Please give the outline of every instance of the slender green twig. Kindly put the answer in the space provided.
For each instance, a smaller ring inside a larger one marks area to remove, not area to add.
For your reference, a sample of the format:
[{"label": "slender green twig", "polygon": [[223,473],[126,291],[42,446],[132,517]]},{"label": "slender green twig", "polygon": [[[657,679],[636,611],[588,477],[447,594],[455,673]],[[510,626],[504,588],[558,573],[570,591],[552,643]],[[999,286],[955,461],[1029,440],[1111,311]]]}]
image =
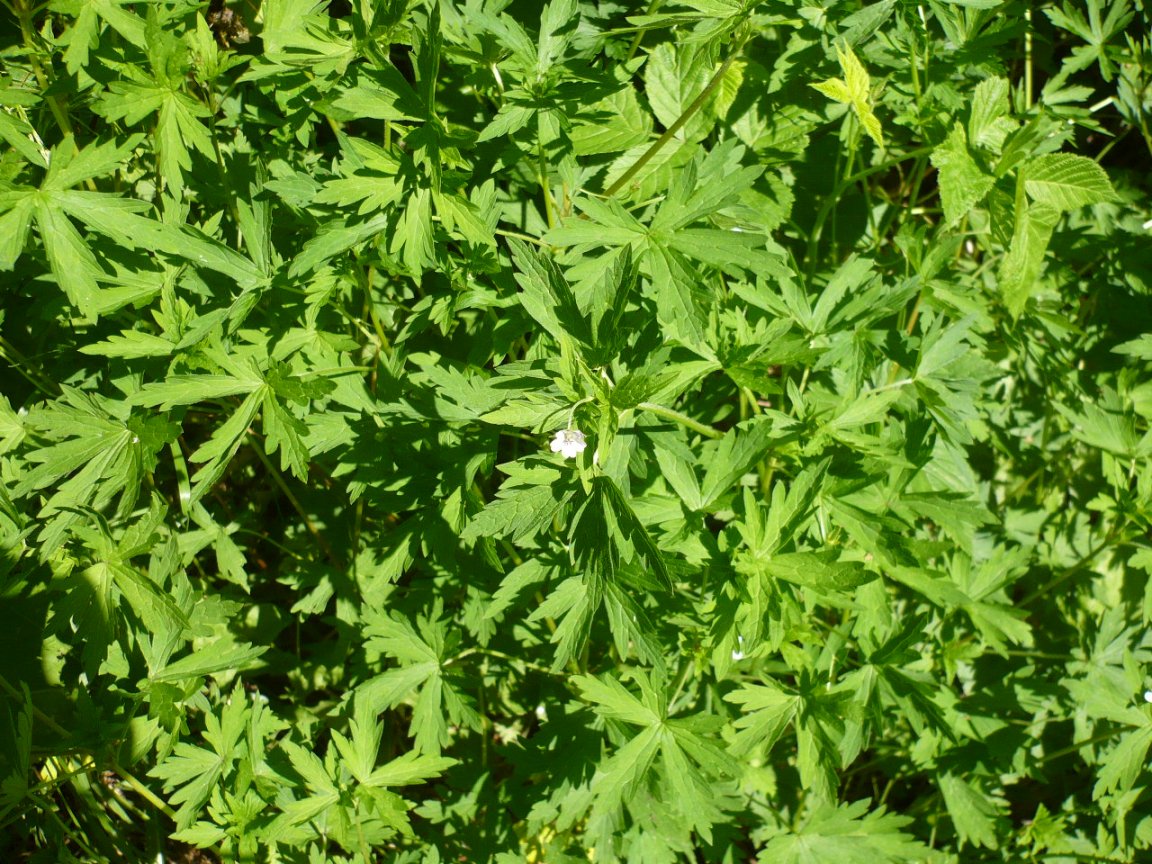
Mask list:
[{"label": "slender green twig", "polygon": [[732,64],[740,53],[746,40],[741,40],[731,51],[704,89],[684,110],[668,129],[603,193],[605,197],[612,197],[629,183],[708,101],[722,82]]},{"label": "slender green twig", "polygon": [[[45,726],[62,737],[70,737],[70,733],[50,717],[34,705],[31,705],[32,712],[38,719]],[[0,689],[4,690],[13,698],[23,702],[24,700],[24,694],[19,691],[9,683],[4,675],[0,673]]]},{"label": "slender green twig", "polygon": [[[626,63],[632,60],[638,50],[647,30],[646,28],[639,28],[631,44],[625,59]],[[662,0],[652,0],[645,13],[647,15],[652,15],[656,13],[662,4]]]},{"label": "slender green twig", "polygon": [[545,247],[549,245],[544,241],[540,239],[524,233],[497,228],[492,232],[498,235],[522,240],[534,244],[538,246]]},{"label": "slender green twig", "polygon": [[35,365],[4,337],[0,335],[0,358],[6,361],[38,390],[48,397],[53,398],[60,395],[60,387],[54,380]]},{"label": "slender green twig", "polygon": [[126,784],[158,810],[176,822],[176,813],[173,809],[133,775],[118,764],[114,762],[112,766],[114,771]]},{"label": "slender green twig", "polygon": [[1038,598],[1050,594],[1061,585],[1080,572],[1086,569],[1098,555],[1113,545],[1119,530],[1114,527],[1101,542],[1091,549],[1079,560],[1063,570],[1054,578],[1029,594],[1015,605],[1019,608],[1028,606]]},{"label": "slender green twig", "polygon": [[723,432],[699,422],[690,417],[672,409],[650,402],[640,402],[636,407],[681,424],[709,438],[718,439],[724,436]]},{"label": "slender green twig", "polygon": [[275,483],[288,500],[291,505],[303,521],[307,529],[312,535],[325,555],[334,565],[338,565],[339,561],[327,541],[311,519],[295,495],[288,486],[281,473],[270,460],[264,450],[262,445],[255,436],[250,434],[249,438],[252,448],[269,473]]},{"label": "slender green twig", "polygon": [[815,272],[816,256],[823,227],[830,214],[845,191],[855,184],[875,174],[887,171],[902,162],[929,154],[935,149],[930,146],[925,146],[908,151],[900,156],[889,159],[879,164],[854,173],[840,182],[829,196],[824,199],[809,235],[806,259],[809,276]]},{"label": "slender green twig", "polygon": [[549,174],[546,150],[544,143],[538,133],[537,140],[539,180],[543,195],[547,225],[551,228],[555,227],[556,220],[555,205],[553,201],[549,180]]}]

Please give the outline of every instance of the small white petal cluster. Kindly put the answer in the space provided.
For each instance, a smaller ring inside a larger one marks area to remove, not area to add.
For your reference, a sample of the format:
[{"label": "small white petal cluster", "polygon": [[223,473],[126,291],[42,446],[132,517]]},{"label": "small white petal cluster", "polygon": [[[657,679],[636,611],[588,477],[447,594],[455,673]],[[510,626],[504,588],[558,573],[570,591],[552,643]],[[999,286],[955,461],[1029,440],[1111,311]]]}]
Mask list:
[{"label": "small white petal cluster", "polygon": [[565,459],[575,458],[584,451],[587,445],[585,439],[584,433],[577,429],[565,429],[557,432],[550,445],[552,452],[562,454]]},{"label": "small white petal cluster", "polygon": [[1146,702],[1152,703],[1152,689],[1144,692],[1144,698]]},{"label": "small white petal cluster", "polygon": [[731,657],[733,661],[738,661],[743,660],[746,656],[743,649],[744,647],[744,641],[742,635],[738,635],[738,649],[731,652]]}]

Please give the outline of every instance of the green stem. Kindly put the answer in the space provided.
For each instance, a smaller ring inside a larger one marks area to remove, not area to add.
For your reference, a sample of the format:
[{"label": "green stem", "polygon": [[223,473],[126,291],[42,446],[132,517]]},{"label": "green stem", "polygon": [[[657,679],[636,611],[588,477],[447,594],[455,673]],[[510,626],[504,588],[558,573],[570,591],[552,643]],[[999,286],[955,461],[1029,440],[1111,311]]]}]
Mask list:
[{"label": "green stem", "polygon": [[1032,9],[1028,7],[1025,11],[1026,26],[1025,37],[1025,80],[1024,91],[1026,111],[1031,109],[1033,102],[1033,49],[1032,26]]},{"label": "green stem", "polygon": [[73,128],[65,105],[60,104],[60,94],[47,94],[50,82],[38,55],[36,32],[31,20],[34,10],[19,0],[15,1],[13,11],[18,19],[31,66],[41,90],[45,95],[49,107],[61,131],[68,135],[73,135]]},{"label": "green stem", "polygon": [[1065,582],[1083,570],[1102,552],[1112,546],[1119,531],[1114,527],[1099,544],[1088,552],[1077,562],[1066,568],[1051,581],[1032,592],[1016,604],[1017,608],[1028,606],[1040,597],[1050,594]]},{"label": "green stem", "polygon": [[853,185],[875,174],[884,172],[905,161],[929,154],[936,148],[930,146],[926,146],[909,151],[901,156],[886,160],[879,164],[862,170],[846,178],[838,184],[830,195],[825,198],[818,213],[809,238],[806,256],[810,273],[814,271],[816,255],[823,226],[838,201],[845,191]]},{"label": "green stem", "polygon": [[[70,737],[70,733],[34,705],[32,705],[32,711],[45,726],[62,737]],[[24,700],[24,694],[13,687],[7,680],[4,675],[0,674],[0,689],[4,690],[13,698],[23,702]]]},{"label": "green stem", "polygon": [[271,462],[258,439],[250,433],[249,437],[252,448],[276,484],[303,521],[306,527],[315,539],[318,545],[332,564],[339,567],[339,562],[333,551],[321,533],[312,521],[285,481],[281,473]]},{"label": "green stem", "polygon": [[548,178],[548,168],[545,145],[538,132],[537,139],[539,180],[543,194],[546,218],[549,228],[555,227],[555,209]]},{"label": "green stem", "polygon": [[169,448],[172,458],[177,482],[178,500],[182,515],[186,517],[190,515],[190,503],[192,499],[192,488],[189,471],[180,445],[180,441],[178,437],[170,443]]},{"label": "green stem", "polygon": [[59,385],[48,375],[37,367],[14,346],[2,336],[0,336],[0,358],[6,361],[22,375],[38,390],[51,399],[60,395]]},{"label": "green stem", "polygon": [[684,666],[679,676],[673,693],[667,703],[669,716],[672,714],[676,702],[688,679],[688,677],[693,667],[693,662],[691,658],[686,658]]},{"label": "green stem", "polygon": [[699,422],[688,416],[672,409],[650,402],[640,402],[636,407],[681,424],[709,438],[718,439],[724,436],[723,432]]},{"label": "green stem", "polygon": [[603,193],[605,197],[612,197],[629,183],[708,101],[722,82],[728,70],[746,43],[741,40],[733,49],[709,82],[701,92],[664,133]]},{"label": "green stem", "polygon": [[112,768],[126,784],[158,810],[176,822],[176,813],[173,809],[133,775],[114,762]]},{"label": "green stem", "polygon": [[[631,44],[627,55],[624,62],[626,63],[632,60],[639,48],[644,36],[647,30],[642,28],[638,30]],[[662,0],[652,0],[646,11],[645,15],[652,15],[656,13],[662,4]]]},{"label": "green stem", "polygon": [[492,233],[502,236],[519,239],[546,248],[549,244],[542,240],[527,234],[496,228]]}]

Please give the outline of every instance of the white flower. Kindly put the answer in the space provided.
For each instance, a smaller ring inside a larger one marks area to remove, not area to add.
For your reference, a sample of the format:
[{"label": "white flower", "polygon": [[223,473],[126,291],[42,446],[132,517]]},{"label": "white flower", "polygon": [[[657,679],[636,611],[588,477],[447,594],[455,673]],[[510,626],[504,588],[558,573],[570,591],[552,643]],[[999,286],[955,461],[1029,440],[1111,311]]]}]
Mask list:
[{"label": "white flower", "polygon": [[1152,689],[1144,692],[1144,698],[1146,702],[1152,703]]},{"label": "white flower", "polygon": [[731,652],[731,657],[733,661],[739,661],[744,659],[746,655],[743,650],[744,646],[744,641],[742,635],[738,635],[738,649]]},{"label": "white flower", "polygon": [[565,429],[557,432],[550,445],[552,452],[561,454],[567,459],[576,457],[586,449],[586,443],[584,433],[577,429]]}]

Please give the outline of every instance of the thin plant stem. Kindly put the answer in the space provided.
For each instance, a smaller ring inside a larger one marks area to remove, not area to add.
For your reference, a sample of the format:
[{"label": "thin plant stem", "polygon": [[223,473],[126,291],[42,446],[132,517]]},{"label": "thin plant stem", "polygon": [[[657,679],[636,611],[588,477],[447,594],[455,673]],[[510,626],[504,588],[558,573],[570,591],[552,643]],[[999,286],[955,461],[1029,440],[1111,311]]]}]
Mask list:
[{"label": "thin plant stem", "polygon": [[809,237],[806,258],[809,277],[815,272],[816,256],[823,227],[830,214],[845,191],[855,184],[875,174],[884,172],[905,161],[918,158],[930,154],[935,147],[925,146],[908,151],[900,156],[889,159],[877,165],[869,167],[851,175],[840,182],[829,196],[825,198],[818,213]]},{"label": "thin plant stem", "polygon": [[[626,63],[632,60],[638,50],[647,30],[642,28],[636,33],[625,59]],[[662,4],[662,0],[652,0],[645,13],[647,15],[652,15],[656,13]]]},{"label": "thin plant stem", "polygon": [[255,436],[250,434],[249,437],[253,450],[263,464],[275,483],[280,489],[301,518],[325,555],[334,565],[338,565],[338,559],[328,543],[311,519],[285,481],[281,473],[273,464],[265,452],[262,445]]},{"label": "thin plant stem", "polygon": [[549,228],[555,227],[556,221],[555,205],[553,201],[549,180],[549,173],[545,145],[538,133],[537,139],[539,180],[543,194],[546,219]]},{"label": "thin plant stem", "polygon": [[627,185],[684,126],[707,102],[722,82],[732,64],[740,53],[745,42],[741,41],[733,49],[701,93],[690,103],[668,129],[603,193],[605,197],[612,197]]},{"label": "thin plant stem", "polygon": [[540,239],[524,233],[497,228],[492,232],[500,236],[509,237],[525,241],[541,247],[547,247],[549,244]]},{"label": "thin plant stem", "polygon": [[641,402],[636,407],[681,424],[709,438],[718,439],[723,437],[724,433],[712,427],[699,422],[690,417],[672,409],[650,402]]}]

